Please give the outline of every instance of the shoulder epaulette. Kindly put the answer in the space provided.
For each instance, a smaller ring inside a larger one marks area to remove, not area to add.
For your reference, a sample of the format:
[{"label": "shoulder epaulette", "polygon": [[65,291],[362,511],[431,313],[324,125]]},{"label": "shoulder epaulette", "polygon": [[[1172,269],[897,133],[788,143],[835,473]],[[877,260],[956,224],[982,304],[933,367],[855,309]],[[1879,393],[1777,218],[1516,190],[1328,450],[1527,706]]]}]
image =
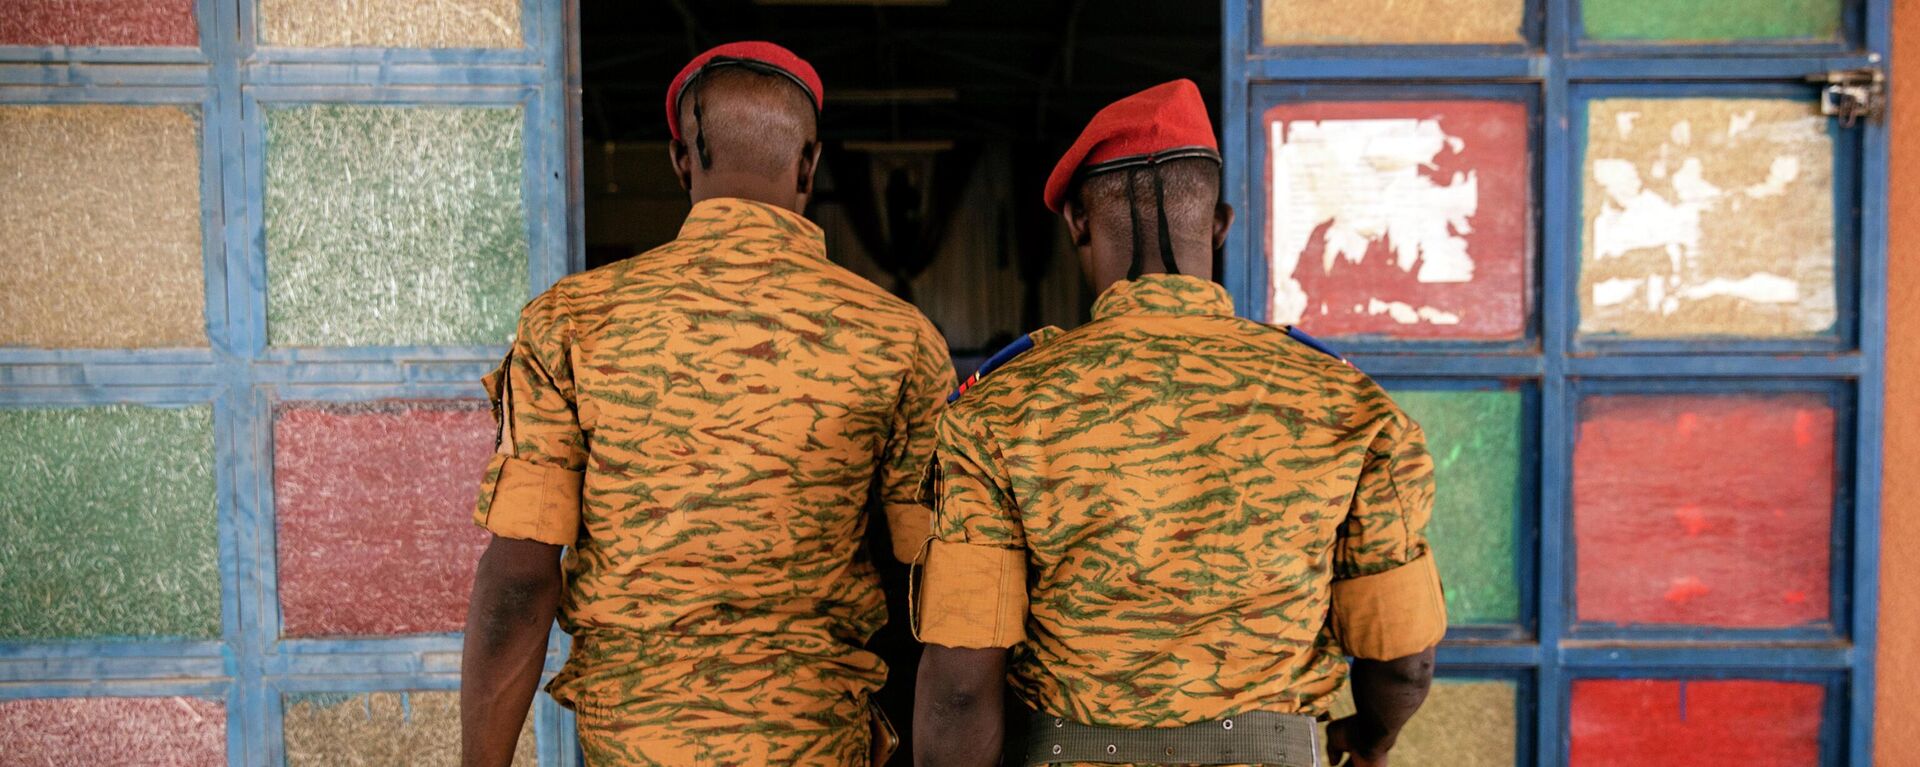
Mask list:
[{"label": "shoulder epaulette", "polygon": [[1348,361],[1329,346],[1294,326],[1287,326],[1285,330],[1286,335],[1298,342],[1344,363]]},{"label": "shoulder epaulette", "polygon": [[1021,337],[997,352],[984,361],[974,373],[961,382],[958,389],[947,398],[948,403],[953,403],[968,390],[976,385],[990,373],[1059,333],[1060,329],[1050,326]]}]

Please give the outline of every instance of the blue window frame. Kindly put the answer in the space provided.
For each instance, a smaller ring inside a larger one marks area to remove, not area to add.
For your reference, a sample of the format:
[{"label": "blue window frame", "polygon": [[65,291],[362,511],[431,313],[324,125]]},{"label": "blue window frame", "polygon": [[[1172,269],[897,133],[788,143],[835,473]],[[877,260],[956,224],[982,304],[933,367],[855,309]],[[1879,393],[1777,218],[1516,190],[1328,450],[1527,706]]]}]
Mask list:
[{"label": "blue window frame", "polygon": [[[215,420],[222,630],[216,641],[92,640],[0,643],[0,698],[186,695],[223,700],[227,710],[227,751],[230,764],[278,764],[283,760],[282,695],[301,692],[444,691],[458,687],[458,633],[375,638],[283,639],[276,580],[271,407],[277,402],[479,398],[478,379],[496,364],[505,346],[276,348],[267,344],[264,214],[265,108],[299,104],[511,106],[522,110],[523,198],[528,238],[528,298],[578,266],[577,221],[566,202],[574,178],[568,95],[570,3],[521,0],[521,47],[510,49],[283,48],[256,44],[256,0],[195,0],[199,48],[0,46],[0,104],[182,104],[198,108],[201,128],[202,250],[208,349],[0,349],[0,408],[80,406],[105,404],[212,405]],[[573,733],[568,715],[543,696],[533,714],[541,764],[573,764]],[[558,631],[548,665],[556,671],[566,651]]]},{"label": "blue window frame", "polygon": [[[1708,45],[1583,41],[1577,0],[1533,0],[1527,4],[1522,44],[1487,46],[1263,46],[1259,0],[1224,0],[1222,110],[1228,201],[1239,210],[1222,277],[1243,316],[1265,319],[1268,278],[1263,234],[1268,221],[1262,113],[1276,104],[1313,100],[1491,97],[1522,93],[1536,108],[1533,164],[1538,244],[1526,342],[1501,345],[1364,340],[1345,346],[1356,365],[1399,389],[1481,388],[1493,381],[1517,381],[1538,396],[1529,400],[1524,470],[1538,472],[1520,484],[1536,501],[1517,507],[1523,516],[1516,569],[1523,582],[1520,630],[1453,629],[1439,654],[1444,676],[1521,678],[1519,763],[1554,766],[1568,763],[1571,683],[1586,678],[1754,678],[1816,683],[1827,691],[1820,748],[1824,765],[1867,763],[1871,754],[1885,303],[1887,129],[1883,124],[1829,125],[1834,147],[1836,325],[1832,335],[1786,340],[1624,340],[1580,337],[1578,297],[1583,216],[1580,203],[1586,106],[1594,97],[1712,95],[1783,97],[1818,103],[1808,74],[1886,65],[1892,5],[1886,0],[1841,2],[1840,36],[1833,41]],[[1774,392],[1813,392],[1828,396],[1837,420],[1830,623],[1792,629],[1745,631],[1582,624],[1574,618],[1573,456],[1581,397],[1595,393]]]}]

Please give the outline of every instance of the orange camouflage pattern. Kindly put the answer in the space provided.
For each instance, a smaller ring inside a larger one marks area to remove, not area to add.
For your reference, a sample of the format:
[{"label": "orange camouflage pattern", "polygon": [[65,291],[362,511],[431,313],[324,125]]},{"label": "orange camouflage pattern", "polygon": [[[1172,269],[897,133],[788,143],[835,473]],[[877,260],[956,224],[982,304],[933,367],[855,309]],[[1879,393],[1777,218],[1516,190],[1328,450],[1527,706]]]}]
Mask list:
[{"label": "orange camouflage pattern", "polygon": [[[1136,728],[1186,725],[1256,710],[1313,715],[1326,713],[1347,672],[1332,606],[1340,583],[1376,584],[1357,596],[1394,619],[1418,614],[1421,635],[1397,642],[1418,651],[1437,641],[1446,621],[1424,534],[1433,494],[1432,464],[1419,429],[1366,374],[1289,337],[1285,330],[1237,318],[1225,289],[1194,277],[1151,275],[1111,287],[1096,303],[1092,323],[1051,337],[981,380],[943,414],[930,492],[937,506],[914,616],[922,641],[951,646],[1010,647],[1009,681],[1027,704],[1047,714],[1096,725]],[[975,630],[995,622],[1014,624],[1010,633]],[[1353,636],[1380,631],[1377,622],[1357,627]]]},{"label": "orange camouflage pattern", "polygon": [[863,765],[868,761],[869,694],[884,681],[885,666],[862,646],[888,616],[865,534],[871,508],[886,511],[897,557],[917,550],[931,519],[917,492],[932,447],[933,423],[955,381],[944,340],[917,309],[828,261],[821,229],[790,211],[736,198],[696,203],[677,240],[642,255],[564,279],[525,308],[508,360],[489,382],[501,415],[502,443],[484,481],[475,521],[499,534],[567,544],[561,624],[574,638],[570,659],[548,689],[577,714],[583,751],[592,764],[742,764]]}]

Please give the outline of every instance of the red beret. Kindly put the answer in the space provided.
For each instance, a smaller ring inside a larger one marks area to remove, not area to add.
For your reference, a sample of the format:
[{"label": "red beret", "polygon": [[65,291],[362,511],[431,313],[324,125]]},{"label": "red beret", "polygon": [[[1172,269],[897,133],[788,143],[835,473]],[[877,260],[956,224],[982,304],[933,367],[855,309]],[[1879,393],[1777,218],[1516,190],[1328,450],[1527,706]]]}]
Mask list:
[{"label": "red beret", "polygon": [[679,99],[686,86],[700,75],[724,66],[747,66],[754,69],[784,76],[806,91],[813,103],[816,112],[823,107],[823,89],[820,79],[811,65],[786,48],[765,41],[745,41],[720,45],[697,56],[686,65],[671,82],[666,99],[666,114],[671,136],[677,141],[682,138],[679,120]]},{"label": "red beret", "polygon": [[1180,79],[1147,89],[1108,105],[1095,115],[1081,135],[1055,166],[1046,184],[1044,197],[1047,208],[1060,214],[1067,196],[1077,181],[1088,175],[1189,157],[1204,157],[1219,161],[1218,146],[1206,107],[1197,86],[1190,80]]}]

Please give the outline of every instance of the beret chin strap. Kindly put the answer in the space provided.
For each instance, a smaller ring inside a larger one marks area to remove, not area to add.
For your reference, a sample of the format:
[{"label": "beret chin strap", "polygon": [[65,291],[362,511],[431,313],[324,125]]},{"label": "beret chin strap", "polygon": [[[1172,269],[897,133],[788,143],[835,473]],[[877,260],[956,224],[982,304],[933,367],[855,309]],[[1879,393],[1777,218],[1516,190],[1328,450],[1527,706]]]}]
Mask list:
[{"label": "beret chin strap", "polygon": [[1127,280],[1137,280],[1143,274],[1145,258],[1139,218],[1133,209],[1138,175],[1143,172],[1151,172],[1154,197],[1153,207],[1157,216],[1157,235],[1159,253],[1165,273],[1172,275],[1181,274],[1175,258],[1165,206],[1164,187],[1160,166],[1164,162],[1182,159],[1208,159],[1221,164],[1221,157],[1217,151],[1203,147],[1187,147],[1158,153],[1122,158],[1093,165],[1082,171],[1079,178],[1081,183],[1090,176],[1123,170],[1127,172],[1127,195],[1133,254]]},{"label": "beret chin strap", "polygon": [[1139,216],[1133,208],[1136,191],[1136,179],[1143,172],[1151,174],[1154,197],[1153,207],[1157,217],[1157,244],[1164,272],[1170,275],[1181,275],[1174,253],[1165,206],[1163,181],[1158,164],[1127,168],[1127,194],[1131,232],[1132,257],[1128,275],[1128,281],[1138,280],[1144,272],[1145,253],[1143,246]]}]

